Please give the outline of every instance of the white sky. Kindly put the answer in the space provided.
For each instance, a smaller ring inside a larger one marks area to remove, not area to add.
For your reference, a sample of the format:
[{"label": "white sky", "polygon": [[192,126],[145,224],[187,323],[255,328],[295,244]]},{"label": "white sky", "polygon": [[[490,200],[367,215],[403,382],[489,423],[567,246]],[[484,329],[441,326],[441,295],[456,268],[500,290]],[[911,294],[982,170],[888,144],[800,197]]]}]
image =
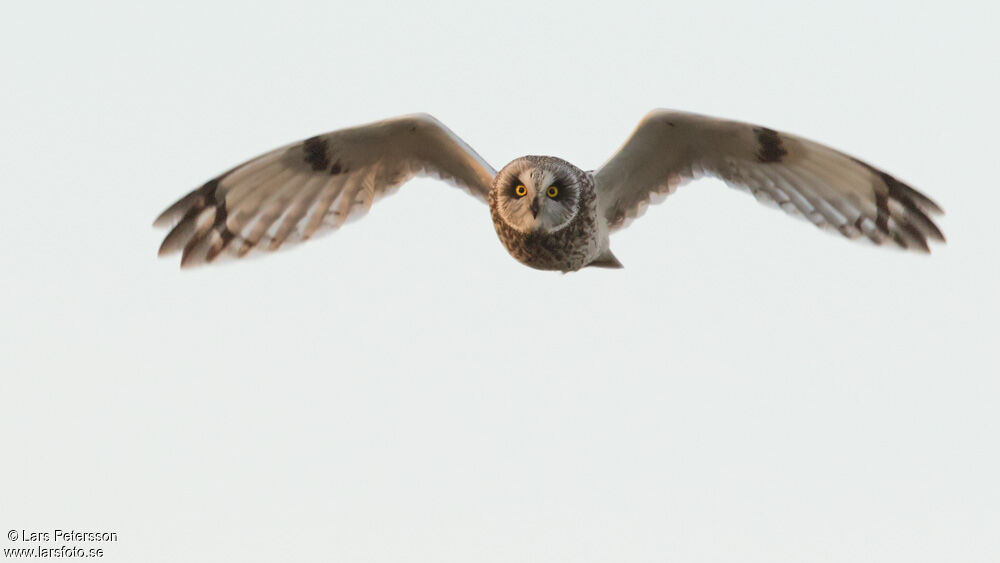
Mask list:
[{"label": "white sky", "polygon": [[[911,3],[611,2],[600,8],[575,4],[299,2],[260,4],[17,3],[0,20],[0,154],[4,273],[0,413],[4,441],[0,477],[0,530],[116,530],[120,541],[105,547],[108,561],[741,561],[997,561],[1000,557],[998,296],[997,69],[996,2]],[[711,179],[686,186],[611,240],[626,269],[562,275],[525,269],[502,250],[484,205],[444,184],[418,179],[337,234],[261,259],[186,272],[154,255],[164,233],[149,226],[163,207],[219,172],[275,146],[330,130],[418,110],[436,115],[497,168],[522,154],[553,154],[590,170],[606,160],[649,108],[667,107],[750,121],[809,137],[868,160],[932,196],[949,213],[939,222],[950,242],[928,258],[851,243],[767,208]],[[0,538],[3,548],[33,546]]]}]

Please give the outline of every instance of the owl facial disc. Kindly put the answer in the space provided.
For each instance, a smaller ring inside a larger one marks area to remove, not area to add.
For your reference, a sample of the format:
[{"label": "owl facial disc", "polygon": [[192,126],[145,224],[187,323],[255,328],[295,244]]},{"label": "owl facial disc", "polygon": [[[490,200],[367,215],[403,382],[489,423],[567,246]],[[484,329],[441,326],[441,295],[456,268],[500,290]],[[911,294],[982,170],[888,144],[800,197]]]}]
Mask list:
[{"label": "owl facial disc", "polygon": [[578,213],[582,171],[567,162],[551,157],[539,157],[529,156],[514,160],[499,172],[493,182],[497,193],[497,208],[502,219],[513,228],[522,233],[551,233],[559,230],[571,222]]}]

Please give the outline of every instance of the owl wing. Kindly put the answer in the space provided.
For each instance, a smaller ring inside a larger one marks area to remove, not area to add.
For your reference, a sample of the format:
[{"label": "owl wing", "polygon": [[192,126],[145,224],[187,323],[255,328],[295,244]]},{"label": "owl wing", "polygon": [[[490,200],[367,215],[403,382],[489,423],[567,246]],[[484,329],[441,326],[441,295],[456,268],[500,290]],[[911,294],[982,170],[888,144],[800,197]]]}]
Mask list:
[{"label": "owl wing", "polygon": [[173,226],[159,249],[160,256],[181,250],[181,267],[212,262],[222,255],[241,257],[257,249],[272,251],[288,243],[304,241],[318,233],[339,228],[347,219],[365,214],[375,200],[417,175],[428,175],[451,181],[485,202],[495,170],[451,131],[430,115],[417,114],[335,131],[276,149],[240,165],[208,182],[177,201],[156,219],[154,226]]},{"label": "owl wing", "polygon": [[676,111],[655,110],[646,115],[618,152],[595,173],[600,211],[609,223],[611,230],[623,228],[630,220],[640,215],[651,201],[670,193],[680,184],[704,175],[716,176],[734,187],[749,190],[759,201],[779,206],[787,212],[804,217],[819,227],[838,230],[842,235],[852,239],[863,237],[877,244],[890,242],[902,248],[929,252],[927,240],[945,241],[942,233],[928,215],[944,213],[932,200],[881,170],[828,147],[796,136],[749,124]]}]

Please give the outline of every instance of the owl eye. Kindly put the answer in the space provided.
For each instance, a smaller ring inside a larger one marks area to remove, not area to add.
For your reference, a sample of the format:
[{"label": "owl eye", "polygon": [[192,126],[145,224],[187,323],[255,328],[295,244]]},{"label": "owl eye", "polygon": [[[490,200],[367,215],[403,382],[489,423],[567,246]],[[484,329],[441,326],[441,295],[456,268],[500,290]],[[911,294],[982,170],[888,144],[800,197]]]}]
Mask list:
[{"label": "owl eye", "polygon": [[557,197],[559,193],[559,191],[557,187],[553,185],[548,188],[546,194],[547,192],[548,197],[553,198]]},{"label": "owl eye", "polygon": [[515,193],[518,197],[522,197],[526,195],[527,191],[526,186],[522,184],[520,184],[515,187]]}]

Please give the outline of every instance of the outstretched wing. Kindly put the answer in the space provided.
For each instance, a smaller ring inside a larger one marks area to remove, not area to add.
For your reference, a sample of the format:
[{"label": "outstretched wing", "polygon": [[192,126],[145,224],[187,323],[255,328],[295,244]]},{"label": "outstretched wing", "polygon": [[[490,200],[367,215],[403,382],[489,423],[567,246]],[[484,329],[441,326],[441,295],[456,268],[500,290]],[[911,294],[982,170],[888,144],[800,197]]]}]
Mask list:
[{"label": "outstretched wing", "polygon": [[181,267],[214,261],[221,255],[243,256],[255,249],[276,250],[284,244],[303,241],[322,231],[338,228],[349,218],[366,213],[374,201],[418,174],[428,175],[451,181],[485,202],[495,170],[457,136],[430,115],[419,114],[400,117],[317,136],[274,150],[238,166],[214,179],[180,199],[156,219],[154,226],[173,226],[159,249],[160,256],[181,250]]},{"label": "outstretched wing", "polygon": [[758,200],[779,206],[787,212],[805,217],[819,227],[835,229],[848,238],[866,237],[876,244],[891,242],[902,248],[929,251],[927,239],[944,242],[944,236],[928,215],[943,213],[940,207],[927,197],[882,171],[828,147],[796,136],[749,124],[676,111],[654,110],[645,117],[619,151],[596,172],[599,205],[612,230],[623,228],[630,219],[637,217],[656,196],[664,196],[686,181],[705,175],[718,177],[735,187],[749,190]]}]

